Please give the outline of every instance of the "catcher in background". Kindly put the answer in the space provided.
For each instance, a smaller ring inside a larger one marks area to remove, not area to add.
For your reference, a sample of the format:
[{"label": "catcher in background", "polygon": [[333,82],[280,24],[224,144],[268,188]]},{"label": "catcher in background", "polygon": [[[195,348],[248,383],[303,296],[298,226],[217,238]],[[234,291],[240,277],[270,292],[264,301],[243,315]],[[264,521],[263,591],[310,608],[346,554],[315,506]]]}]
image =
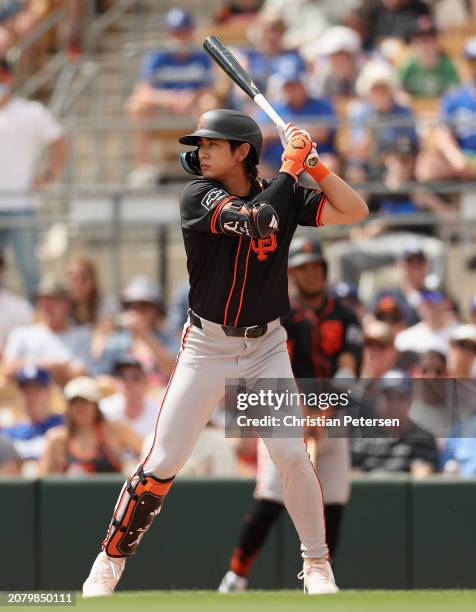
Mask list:
[{"label": "catcher in background", "polygon": [[[294,376],[312,386],[312,379],[339,377],[353,378],[357,376],[361,366],[363,342],[361,326],[352,310],[328,294],[326,286],[328,264],[316,239],[304,237],[294,238],[290,247],[288,264],[289,274],[297,293],[291,301],[291,314],[281,319],[288,336],[287,344]],[[256,502],[252,512],[245,515],[238,544],[233,552],[229,569],[218,588],[221,593],[246,590],[248,586],[248,575],[273,526],[284,511],[282,484],[279,475],[261,439],[258,444],[258,467],[255,494]],[[349,499],[351,470],[349,440],[345,437],[326,437],[324,432],[309,432],[312,437],[308,445],[308,450],[315,466],[323,489],[326,536],[331,561],[335,555],[344,506]]]}]

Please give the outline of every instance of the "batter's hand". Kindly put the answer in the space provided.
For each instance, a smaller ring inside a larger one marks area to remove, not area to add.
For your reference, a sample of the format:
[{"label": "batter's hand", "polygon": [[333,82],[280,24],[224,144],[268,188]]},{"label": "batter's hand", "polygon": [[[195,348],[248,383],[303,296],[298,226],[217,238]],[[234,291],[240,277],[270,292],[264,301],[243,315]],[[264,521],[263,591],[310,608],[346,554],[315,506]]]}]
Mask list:
[{"label": "batter's hand", "polygon": [[[292,123],[287,123],[286,127],[285,129],[278,127],[278,131],[283,147],[285,148],[292,137],[299,135],[305,136],[306,138],[311,139],[310,133],[302,128],[300,128]],[[308,171],[318,165],[320,162],[318,154],[316,150],[317,145],[313,141],[313,150],[308,156],[305,163],[305,170]]]},{"label": "batter's hand", "polygon": [[304,165],[313,148],[313,144],[311,140],[303,131],[292,136],[291,137],[282,155],[282,165],[279,172],[284,172],[292,176],[297,181],[300,175],[305,169]]}]

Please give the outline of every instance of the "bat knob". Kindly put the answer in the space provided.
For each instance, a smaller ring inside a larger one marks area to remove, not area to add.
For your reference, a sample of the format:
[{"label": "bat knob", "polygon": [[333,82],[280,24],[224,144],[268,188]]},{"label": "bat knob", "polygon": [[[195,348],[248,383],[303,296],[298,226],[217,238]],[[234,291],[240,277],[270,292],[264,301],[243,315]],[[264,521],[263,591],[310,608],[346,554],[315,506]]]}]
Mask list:
[{"label": "bat knob", "polygon": [[304,165],[309,168],[313,168],[318,165],[319,161],[319,155],[315,152],[311,152],[307,157]]}]

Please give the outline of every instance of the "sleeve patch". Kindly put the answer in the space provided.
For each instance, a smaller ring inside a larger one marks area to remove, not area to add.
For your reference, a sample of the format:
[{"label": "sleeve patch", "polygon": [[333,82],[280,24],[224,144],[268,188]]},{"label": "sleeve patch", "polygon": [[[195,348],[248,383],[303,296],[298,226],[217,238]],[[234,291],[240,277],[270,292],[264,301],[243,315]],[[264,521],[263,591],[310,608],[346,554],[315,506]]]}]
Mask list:
[{"label": "sleeve patch", "polygon": [[345,339],[346,343],[352,344],[360,346],[363,344],[363,332],[359,325],[351,324],[347,327]]},{"label": "sleeve patch", "polygon": [[213,188],[206,193],[201,202],[201,204],[206,210],[211,211],[224,197],[228,197],[229,194],[225,191],[219,188]]}]

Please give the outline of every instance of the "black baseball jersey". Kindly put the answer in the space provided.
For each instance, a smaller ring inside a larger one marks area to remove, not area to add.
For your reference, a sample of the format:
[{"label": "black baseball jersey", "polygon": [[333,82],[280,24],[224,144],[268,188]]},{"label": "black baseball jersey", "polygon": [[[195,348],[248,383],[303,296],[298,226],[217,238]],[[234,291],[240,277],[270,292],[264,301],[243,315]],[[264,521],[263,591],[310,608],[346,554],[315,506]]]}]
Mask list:
[{"label": "black baseball jersey", "polygon": [[288,347],[293,371],[295,378],[332,378],[338,369],[338,357],[345,352],[351,353],[355,357],[359,370],[361,365],[363,342],[363,336],[360,323],[353,311],[338,300],[327,295],[322,305],[318,310],[306,305],[298,299],[292,301],[290,315],[282,319],[282,323],[288,333]]},{"label": "black baseball jersey", "polygon": [[201,178],[187,184],[181,196],[180,203],[182,226],[190,283],[189,303],[195,313],[212,322],[233,326],[248,326],[266,323],[287,314],[290,308],[288,293],[287,266],[289,246],[297,226],[320,226],[323,208],[327,199],[320,190],[299,186],[288,174],[280,173],[273,181],[254,180],[250,192],[246,198],[238,198],[246,201],[267,202],[274,207],[278,218],[278,230],[265,239],[250,238],[245,235],[231,235],[219,233],[217,222],[221,210],[234,196],[226,191],[223,185],[217,181]]}]

